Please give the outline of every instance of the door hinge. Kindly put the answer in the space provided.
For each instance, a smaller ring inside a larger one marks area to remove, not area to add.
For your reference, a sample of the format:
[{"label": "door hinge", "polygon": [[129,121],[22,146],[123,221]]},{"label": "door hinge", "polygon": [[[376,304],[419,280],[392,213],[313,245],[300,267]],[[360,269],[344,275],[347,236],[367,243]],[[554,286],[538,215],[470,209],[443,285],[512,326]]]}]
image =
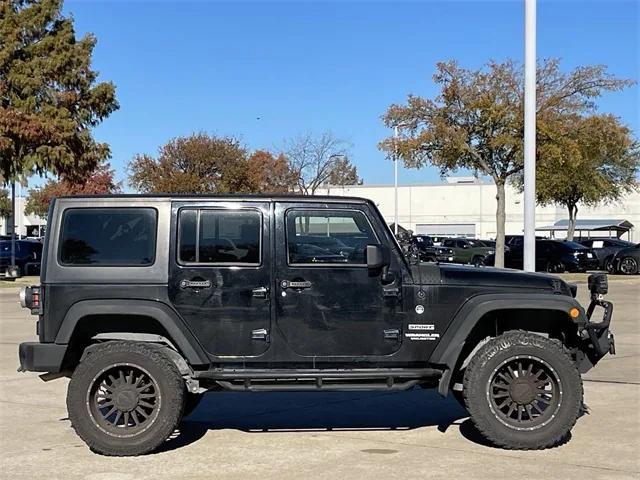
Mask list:
[{"label": "door hinge", "polygon": [[262,329],[257,329],[252,331],[252,339],[255,340],[261,340],[268,341],[269,337],[268,332],[268,330],[264,328],[260,328]]}]

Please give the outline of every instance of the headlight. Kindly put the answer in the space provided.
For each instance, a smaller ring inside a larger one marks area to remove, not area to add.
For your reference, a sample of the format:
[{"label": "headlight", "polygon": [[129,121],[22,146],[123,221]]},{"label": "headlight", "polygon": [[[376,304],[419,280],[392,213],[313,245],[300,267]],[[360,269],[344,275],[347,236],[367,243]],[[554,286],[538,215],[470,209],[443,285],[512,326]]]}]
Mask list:
[{"label": "headlight", "polygon": [[496,252],[493,250],[489,250],[488,252],[487,250],[487,255],[492,255]]}]

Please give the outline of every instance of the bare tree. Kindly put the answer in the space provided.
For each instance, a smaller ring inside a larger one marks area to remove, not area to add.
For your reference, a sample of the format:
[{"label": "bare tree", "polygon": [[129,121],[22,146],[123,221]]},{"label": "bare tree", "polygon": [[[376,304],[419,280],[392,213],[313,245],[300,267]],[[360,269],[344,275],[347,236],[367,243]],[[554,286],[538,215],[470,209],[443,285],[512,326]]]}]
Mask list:
[{"label": "bare tree", "polygon": [[319,187],[327,183],[338,165],[340,160],[344,158],[350,145],[345,140],[337,138],[329,132],[325,132],[319,135],[308,133],[299,136],[285,142],[283,149],[289,161],[290,168],[297,178],[298,190],[304,195],[313,195]]}]

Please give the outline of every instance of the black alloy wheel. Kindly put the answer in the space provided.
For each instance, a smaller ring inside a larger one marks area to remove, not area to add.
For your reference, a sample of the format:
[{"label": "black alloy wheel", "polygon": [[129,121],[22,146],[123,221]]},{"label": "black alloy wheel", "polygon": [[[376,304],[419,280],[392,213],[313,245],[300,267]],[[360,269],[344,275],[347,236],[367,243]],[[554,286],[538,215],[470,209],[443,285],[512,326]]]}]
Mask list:
[{"label": "black alloy wheel", "polygon": [[108,433],[121,437],[136,435],[145,430],[155,422],[162,401],[157,382],[149,372],[137,366],[126,364],[108,366],[94,378],[91,389],[87,392],[87,403],[90,414],[98,426]]},{"label": "black alloy wheel", "polygon": [[554,417],[560,406],[562,399],[562,385],[555,371],[547,363],[540,359],[532,356],[515,356],[504,361],[495,369],[487,385],[486,393],[490,401],[490,406],[495,416],[505,425],[515,429],[532,430],[543,426]]},{"label": "black alloy wheel", "polygon": [[185,382],[172,358],[165,347],[154,344],[116,340],[101,343],[88,348],[82,360],[73,372],[67,394],[67,406],[72,427],[76,432],[93,451],[104,455],[119,456],[141,455],[153,451],[169,438],[176,428],[182,417],[185,405]]}]

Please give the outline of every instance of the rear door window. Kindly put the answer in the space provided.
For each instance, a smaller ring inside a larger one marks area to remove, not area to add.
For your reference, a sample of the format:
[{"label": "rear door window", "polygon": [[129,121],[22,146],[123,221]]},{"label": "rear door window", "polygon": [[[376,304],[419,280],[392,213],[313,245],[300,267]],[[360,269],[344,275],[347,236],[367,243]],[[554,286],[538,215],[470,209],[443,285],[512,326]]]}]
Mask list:
[{"label": "rear door window", "polygon": [[157,211],[152,208],[71,208],[64,211],[60,236],[59,259],[60,265],[73,266],[148,266],[154,264],[155,254],[157,219]]},{"label": "rear door window", "polygon": [[248,209],[229,210],[225,209],[185,209],[180,212],[179,221],[179,263],[191,263],[234,265],[259,265],[261,256],[261,239],[262,217],[258,210]]}]

